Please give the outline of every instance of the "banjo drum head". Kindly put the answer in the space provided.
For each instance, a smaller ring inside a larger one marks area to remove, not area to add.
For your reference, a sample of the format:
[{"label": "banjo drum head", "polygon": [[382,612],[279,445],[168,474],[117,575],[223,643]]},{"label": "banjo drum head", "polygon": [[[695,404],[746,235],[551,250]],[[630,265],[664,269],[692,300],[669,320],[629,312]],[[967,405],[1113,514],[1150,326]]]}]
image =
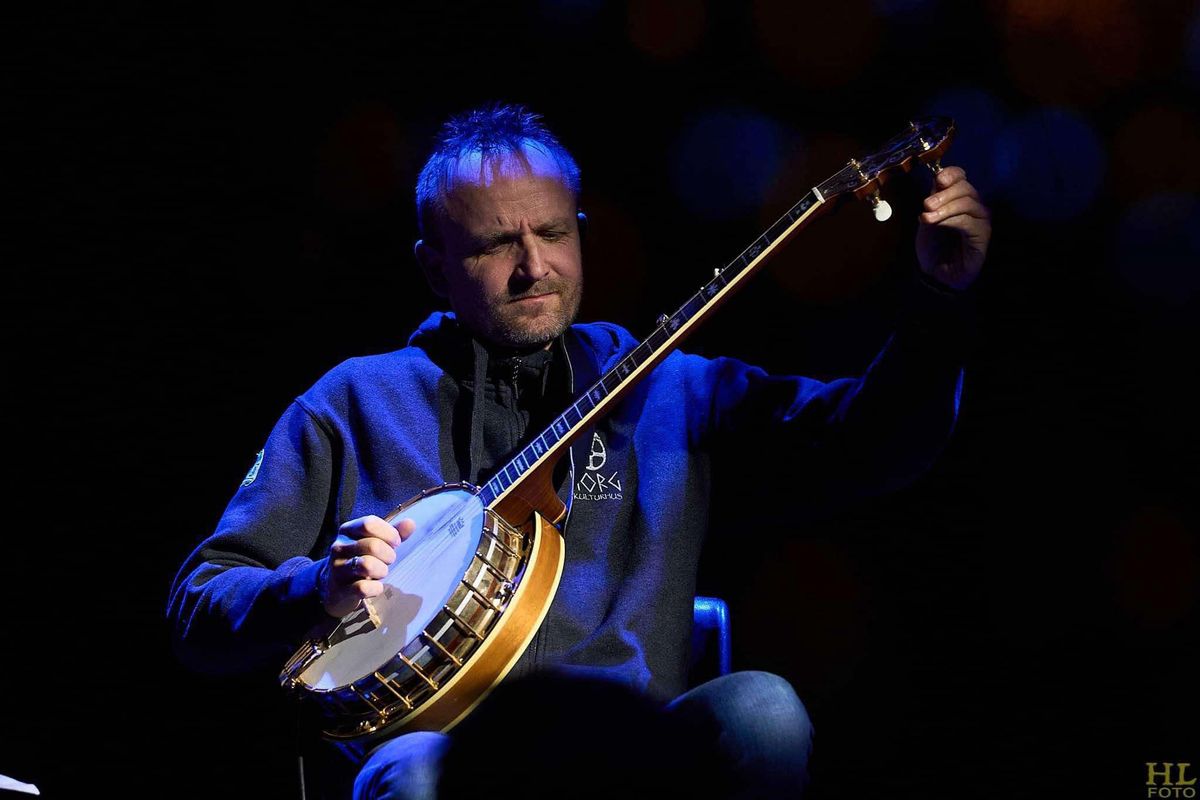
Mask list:
[{"label": "banjo drum head", "polygon": [[396,550],[397,558],[384,579],[385,591],[370,601],[381,622],[373,628],[363,607],[342,619],[336,643],[315,659],[299,676],[299,681],[314,691],[327,691],[344,687],[378,670],[393,658],[429,624],[456,590],[472,562],[482,534],[485,508],[478,496],[466,489],[445,489],[420,499],[393,515],[389,520],[393,524],[403,519],[414,519],[417,528]]}]

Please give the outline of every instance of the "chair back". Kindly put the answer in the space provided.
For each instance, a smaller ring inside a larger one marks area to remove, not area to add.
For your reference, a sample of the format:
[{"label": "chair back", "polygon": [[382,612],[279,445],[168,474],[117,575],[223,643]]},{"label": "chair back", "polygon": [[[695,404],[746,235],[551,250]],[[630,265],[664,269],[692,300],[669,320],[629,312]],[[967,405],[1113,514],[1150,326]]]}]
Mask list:
[{"label": "chair back", "polygon": [[694,686],[712,678],[731,673],[731,637],[728,605],[721,598],[697,596],[694,601],[694,608],[691,647],[691,661],[689,671],[689,685]]}]

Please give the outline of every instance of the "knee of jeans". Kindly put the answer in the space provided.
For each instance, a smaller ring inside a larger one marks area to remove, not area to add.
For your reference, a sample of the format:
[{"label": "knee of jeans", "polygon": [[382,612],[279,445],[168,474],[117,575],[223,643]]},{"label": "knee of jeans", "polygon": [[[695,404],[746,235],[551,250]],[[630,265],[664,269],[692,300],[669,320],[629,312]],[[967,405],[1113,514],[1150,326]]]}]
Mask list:
[{"label": "knee of jeans", "polygon": [[741,676],[739,690],[735,695],[743,712],[768,719],[779,729],[785,730],[798,738],[806,747],[810,749],[813,732],[812,723],[804,705],[789,682],[778,675],[760,671],[734,673],[728,677]]},{"label": "knee of jeans", "polygon": [[440,773],[440,764],[450,741],[444,734],[430,732],[415,732],[400,736],[385,743],[370,754],[356,778],[353,793],[354,800],[373,800],[377,798],[402,799],[433,798]]}]

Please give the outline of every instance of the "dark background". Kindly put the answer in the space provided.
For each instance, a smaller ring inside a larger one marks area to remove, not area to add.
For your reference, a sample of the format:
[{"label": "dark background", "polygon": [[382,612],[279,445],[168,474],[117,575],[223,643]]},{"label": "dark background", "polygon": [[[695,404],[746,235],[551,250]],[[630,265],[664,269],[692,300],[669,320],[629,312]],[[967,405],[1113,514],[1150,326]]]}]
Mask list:
[{"label": "dark background", "polygon": [[[814,797],[1145,797],[1146,761],[1192,762],[1200,774],[1196,691],[1200,566],[1195,500],[1195,354],[1200,254],[1200,10],[1191,2],[844,0],[832,4],[549,1],[527,5],[298,4],[287,10],[146,5],[51,6],[7,25],[9,240],[21,254],[5,260],[9,486],[0,772],[40,785],[44,796],[296,796],[290,711],[266,675],[225,682],[186,673],[170,655],[162,612],[175,569],[215,522],[285,404],[340,359],[397,348],[435,304],[412,263],[414,179],[443,116],[492,99],[524,102],[541,113],[581,162],[589,230],[585,319],[611,319],[642,335],[805,191],[924,112],[955,115],[960,134],[946,161],[964,165],[994,212],[995,240],[979,289],[979,338],[970,360],[958,433],[937,467],[910,489],[819,518],[788,507],[787,454],[764,444],[754,470],[775,493],[751,506],[717,490],[714,518],[722,533],[704,562],[700,590],[731,602],[736,667],[774,670],[792,681],[815,721]],[[846,206],[807,230],[689,344],[691,350],[827,378],[859,371],[870,361],[898,312],[925,174],[892,186],[895,219],[878,226],[865,205]]]}]

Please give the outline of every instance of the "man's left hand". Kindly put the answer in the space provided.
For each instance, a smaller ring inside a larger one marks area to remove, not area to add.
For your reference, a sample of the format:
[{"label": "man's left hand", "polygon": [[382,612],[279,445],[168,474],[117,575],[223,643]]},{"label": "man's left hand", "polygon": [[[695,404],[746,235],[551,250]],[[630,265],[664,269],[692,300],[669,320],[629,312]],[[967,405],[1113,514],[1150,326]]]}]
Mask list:
[{"label": "man's left hand", "polygon": [[922,271],[936,281],[954,290],[966,290],[980,274],[991,234],[990,212],[982,203],[976,190],[966,179],[966,172],[961,167],[945,167],[936,174],[931,192],[924,202],[924,212],[920,214],[916,243],[918,261]]}]

